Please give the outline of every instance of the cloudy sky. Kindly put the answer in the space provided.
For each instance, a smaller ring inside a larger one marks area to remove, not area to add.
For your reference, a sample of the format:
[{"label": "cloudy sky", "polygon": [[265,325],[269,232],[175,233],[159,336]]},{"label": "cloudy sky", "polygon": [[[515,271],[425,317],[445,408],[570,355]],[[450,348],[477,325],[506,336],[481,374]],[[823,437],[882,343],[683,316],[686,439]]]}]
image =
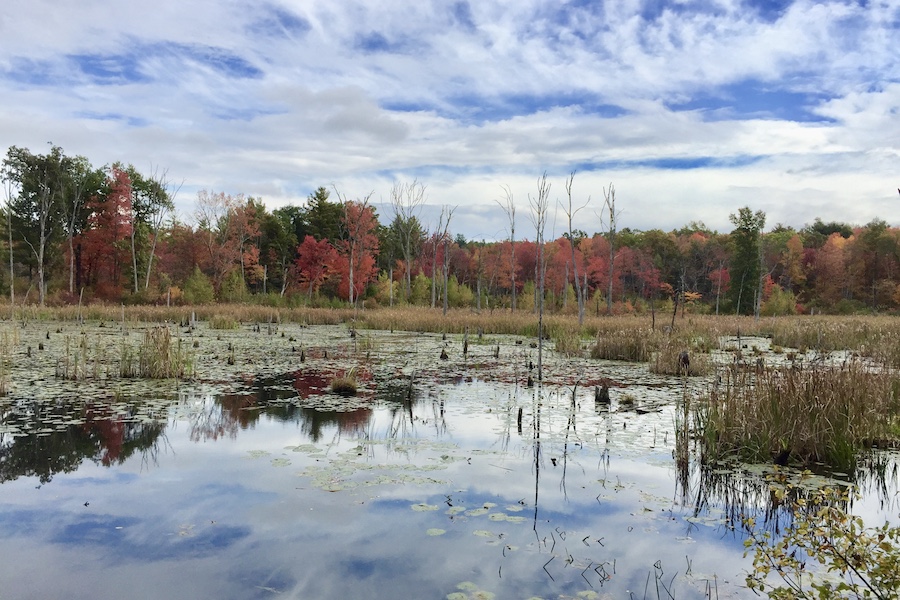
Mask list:
[{"label": "cloudy sky", "polygon": [[[269,208],[301,203],[316,186],[335,187],[350,198],[372,194],[381,214],[389,216],[391,183],[417,180],[427,186],[428,206],[421,219],[433,228],[441,205],[457,206],[450,229],[473,239],[503,239],[509,223],[497,203],[507,185],[517,204],[517,237],[534,237],[527,210],[543,171],[551,183],[551,200],[564,198],[566,174],[577,170],[573,191],[576,204],[590,203],[576,217],[575,226],[590,232],[599,230],[604,186],[615,185],[620,227],[670,230],[698,220],[719,231],[731,231],[728,216],[743,205],[768,213],[767,228],[778,223],[800,227],[818,217],[864,225],[876,216],[899,225],[900,145],[900,1],[658,0],[589,1],[287,0],[4,0],[0,26],[0,147],[23,146],[42,153],[50,141],[98,166],[119,160],[143,170],[168,169],[169,178],[184,183],[178,198],[178,215],[190,221],[198,189],[259,196]],[[549,227],[562,232],[562,217]]]}]

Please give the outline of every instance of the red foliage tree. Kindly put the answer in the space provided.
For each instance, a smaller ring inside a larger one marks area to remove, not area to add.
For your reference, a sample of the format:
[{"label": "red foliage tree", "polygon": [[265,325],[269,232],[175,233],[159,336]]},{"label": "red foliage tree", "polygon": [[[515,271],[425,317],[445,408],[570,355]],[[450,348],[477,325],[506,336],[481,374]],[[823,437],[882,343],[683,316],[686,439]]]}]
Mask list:
[{"label": "red foliage tree", "polygon": [[123,270],[129,263],[130,252],[128,242],[132,233],[133,221],[131,183],[128,173],[117,165],[113,165],[108,178],[108,193],[104,196],[93,196],[87,204],[89,212],[87,227],[75,240],[76,258],[83,282],[93,286],[96,296],[105,299],[116,299],[120,297],[124,288]]},{"label": "red foliage tree", "polygon": [[242,195],[234,196],[202,190],[198,195],[198,206],[196,214],[198,222],[198,230],[202,232],[206,248],[206,259],[211,271],[214,283],[217,289],[232,271],[239,269],[242,281],[252,283],[262,278],[263,271],[259,264],[259,248],[252,241],[259,238],[260,231],[258,214],[263,208],[251,198],[246,200]]},{"label": "red foliage tree", "polygon": [[297,258],[295,262],[295,272],[298,283],[306,285],[310,301],[313,294],[326,279],[333,269],[335,264],[338,260],[337,252],[327,239],[317,240],[308,234],[297,248]]},{"label": "red foliage tree", "polygon": [[376,233],[378,222],[374,211],[366,198],[362,201],[344,201],[341,223],[344,237],[337,246],[339,257],[334,266],[341,279],[337,290],[340,296],[354,304],[369,282],[377,276],[376,256],[378,251],[378,239]]},{"label": "red foliage tree", "polygon": [[202,232],[196,231],[187,225],[176,222],[170,227],[161,240],[158,251],[158,268],[160,272],[166,273],[172,282],[182,283],[191,275],[196,265],[203,271],[209,271],[210,267],[206,250],[205,237]]}]

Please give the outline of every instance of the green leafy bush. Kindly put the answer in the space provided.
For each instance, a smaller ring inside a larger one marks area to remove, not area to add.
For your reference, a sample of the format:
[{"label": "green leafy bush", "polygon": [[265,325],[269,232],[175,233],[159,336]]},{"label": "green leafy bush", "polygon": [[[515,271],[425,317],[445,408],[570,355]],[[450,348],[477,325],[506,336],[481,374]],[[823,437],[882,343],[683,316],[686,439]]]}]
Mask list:
[{"label": "green leafy bush", "polygon": [[[814,492],[807,497],[798,494],[789,504],[793,519],[783,536],[777,539],[769,532],[759,533],[752,517],[743,521],[751,534],[745,542],[747,553],[754,552],[753,569],[746,577],[747,586],[755,592],[779,599],[869,598],[900,599],[900,526],[865,527],[861,518],[847,513],[845,508],[850,504],[850,492],[846,489],[825,488]],[[790,487],[773,486],[772,491],[780,501],[790,496]]]}]

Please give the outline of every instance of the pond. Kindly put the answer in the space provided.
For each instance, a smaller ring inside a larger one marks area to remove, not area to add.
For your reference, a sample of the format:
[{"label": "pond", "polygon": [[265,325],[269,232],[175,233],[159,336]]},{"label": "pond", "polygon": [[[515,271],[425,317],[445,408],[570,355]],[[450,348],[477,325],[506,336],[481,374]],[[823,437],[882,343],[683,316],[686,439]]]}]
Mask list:
[{"label": "pond", "polygon": [[[753,598],[743,584],[748,567],[739,515],[769,511],[760,468],[710,477],[693,464],[677,468],[675,434],[679,399],[703,391],[706,380],[651,376],[644,365],[567,358],[543,350],[543,380],[535,382],[537,351],[525,337],[472,337],[463,355],[462,336],[380,332],[349,333],[347,327],[245,326],[238,330],[210,331],[202,324],[179,332],[194,350],[195,380],[177,383],[123,380],[91,367],[93,361],[114,362],[118,345],[138,342],[141,325],[112,326],[33,323],[8,333],[13,361],[9,394],[0,401],[0,578],[3,598],[213,597],[218,598]],[[887,457],[879,477],[869,478],[857,510],[876,523],[897,517],[897,488],[895,459]],[[347,399],[328,390],[331,379],[352,369],[360,384],[359,394]],[[84,377],[73,381],[55,376],[64,360],[84,362]],[[595,403],[595,387],[609,386],[611,404]]]}]

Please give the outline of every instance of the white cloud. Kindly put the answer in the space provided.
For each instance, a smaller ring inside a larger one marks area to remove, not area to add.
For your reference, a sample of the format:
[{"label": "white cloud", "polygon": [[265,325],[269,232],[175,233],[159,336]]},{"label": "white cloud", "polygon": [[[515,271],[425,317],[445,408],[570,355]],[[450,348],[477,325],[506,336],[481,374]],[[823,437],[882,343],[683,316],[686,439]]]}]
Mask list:
[{"label": "white cloud", "polygon": [[576,6],[538,2],[473,2],[461,5],[407,1],[390,3],[305,1],[111,3],[98,1],[11,0],[0,17],[0,81],[0,143],[42,149],[49,140],[100,165],[120,160],[144,169],[157,164],[185,183],[180,213],[190,214],[194,191],[204,188],[262,196],[270,207],[303,200],[316,186],[336,184],[351,194],[387,194],[393,178],[419,178],[429,185],[432,204],[460,205],[455,221],[467,237],[502,237],[505,218],[494,202],[502,183],[515,187],[523,212],[537,176],[546,169],[561,188],[564,175],[578,166],[578,181],[598,199],[601,187],[614,180],[626,210],[623,226],[671,229],[695,219],[727,231],[727,215],[745,204],[771,212],[769,221],[800,225],[817,217],[855,222],[891,216],[886,194],[896,188],[898,148],[895,123],[900,103],[900,70],[895,52],[900,4],[894,0],[866,4],[797,0],[778,15],[757,13],[738,1],[670,3],[655,13],[638,0]]}]

